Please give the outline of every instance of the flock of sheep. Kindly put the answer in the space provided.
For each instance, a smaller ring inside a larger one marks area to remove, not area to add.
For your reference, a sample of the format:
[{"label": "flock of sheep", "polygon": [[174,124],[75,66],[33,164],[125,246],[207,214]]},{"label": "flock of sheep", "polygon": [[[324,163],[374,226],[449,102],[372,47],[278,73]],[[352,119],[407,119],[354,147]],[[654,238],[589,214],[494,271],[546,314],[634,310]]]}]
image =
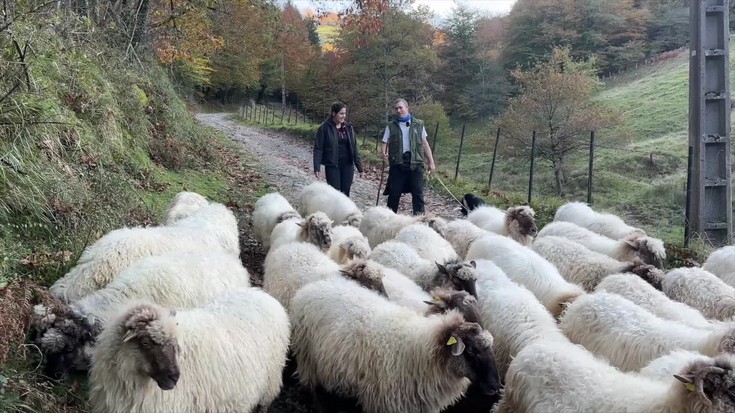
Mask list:
[{"label": "flock of sheep", "polygon": [[488,205],[468,205],[467,218],[448,221],[437,216],[404,216],[380,206],[361,211],[350,199],[321,181],[304,187],[295,201],[296,208],[278,192],[265,195],[256,202],[252,217],[254,235],[266,252],[262,289],[250,286],[250,276],[239,260],[238,227],[234,215],[226,207],[190,192],[179,193],[170,204],[159,227],[114,229],[85,249],[76,266],[49,289],[65,304],[59,308],[35,307],[31,338],[45,354],[47,371],[61,377],[77,371],[89,373],[89,398],[94,413],[233,412],[265,412],[280,392],[288,358],[295,362],[295,375],[320,409],[330,410],[338,398],[354,399],[365,413],[514,412],[556,413],[587,412],[614,413],[735,412],[735,246],[714,251],[701,268],[676,268],[664,274],[665,245],[614,215],[596,212],[583,203],[569,203],[559,208],[553,221],[538,232],[531,207],[517,206],[504,211]]}]

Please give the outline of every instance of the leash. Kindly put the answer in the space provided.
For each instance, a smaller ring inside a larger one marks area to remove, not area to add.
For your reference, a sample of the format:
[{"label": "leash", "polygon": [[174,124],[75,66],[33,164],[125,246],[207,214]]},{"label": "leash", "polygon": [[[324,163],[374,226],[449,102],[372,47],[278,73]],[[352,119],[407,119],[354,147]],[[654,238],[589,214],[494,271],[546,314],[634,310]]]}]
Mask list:
[{"label": "leash", "polygon": [[[433,173],[434,177],[457,203],[462,207],[465,208],[464,204],[456,198],[448,188],[439,177],[438,173]],[[428,175],[431,176],[431,175],[432,174]]]}]

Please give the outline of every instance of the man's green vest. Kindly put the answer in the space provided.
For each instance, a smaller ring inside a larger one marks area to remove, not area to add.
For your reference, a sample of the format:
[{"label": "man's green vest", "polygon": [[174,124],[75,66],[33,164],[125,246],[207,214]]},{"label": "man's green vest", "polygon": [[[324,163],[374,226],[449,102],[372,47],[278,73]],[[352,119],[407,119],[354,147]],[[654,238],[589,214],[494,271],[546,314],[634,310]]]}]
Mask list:
[{"label": "man's green vest", "polygon": [[[389,153],[389,161],[390,165],[398,165],[403,163],[403,139],[402,132],[397,120],[394,118],[388,122],[389,132],[390,133],[388,145]],[[424,129],[424,122],[419,119],[413,118],[410,120],[409,133],[409,137],[411,157],[411,165],[417,165],[423,163],[423,156],[422,133]]]}]

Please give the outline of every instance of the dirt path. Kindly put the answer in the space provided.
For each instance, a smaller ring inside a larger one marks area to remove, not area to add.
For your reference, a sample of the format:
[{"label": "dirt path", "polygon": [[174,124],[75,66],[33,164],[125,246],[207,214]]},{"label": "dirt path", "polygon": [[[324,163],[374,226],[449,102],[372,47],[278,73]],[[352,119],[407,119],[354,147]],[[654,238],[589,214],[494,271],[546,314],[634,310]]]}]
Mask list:
[{"label": "dirt path", "polygon": [[[228,113],[197,114],[197,119],[203,124],[220,131],[233,140],[240,143],[263,167],[265,183],[282,194],[293,203],[300,188],[316,179],[312,172],[312,143],[290,135],[242,125],[231,120]],[[288,376],[292,366],[288,365],[284,377],[284,389],[269,411],[273,413],[305,413],[313,411],[308,395],[302,393],[296,380]],[[262,282],[262,263],[265,257],[260,246],[252,237],[252,228],[247,216],[241,228],[241,258],[251,274],[254,286]],[[364,209],[375,205],[381,168],[367,166],[361,178],[356,175],[351,191],[351,198],[359,207]],[[459,217],[458,205],[453,199],[441,196],[429,188],[425,188],[426,211],[448,218]],[[402,196],[399,212],[411,214],[410,194]],[[381,196],[380,204],[384,206],[387,197]],[[358,409],[349,412],[359,413]]]}]

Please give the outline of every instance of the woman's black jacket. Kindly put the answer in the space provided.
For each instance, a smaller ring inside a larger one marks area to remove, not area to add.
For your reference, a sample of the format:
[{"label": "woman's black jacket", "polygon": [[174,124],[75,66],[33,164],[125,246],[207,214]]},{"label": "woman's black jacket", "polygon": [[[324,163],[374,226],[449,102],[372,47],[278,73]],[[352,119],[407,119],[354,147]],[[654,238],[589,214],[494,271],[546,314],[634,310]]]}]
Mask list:
[{"label": "woman's black jacket", "polygon": [[[317,131],[313,152],[314,173],[320,171],[321,165],[330,166],[338,166],[338,143],[337,128],[335,124],[331,119],[327,119],[322,124]],[[351,151],[353,162],[359,172],[363,173],[359,151],[357,147],[353,126],[346,122],[345,127],[347,133],[349,150]]]}]

